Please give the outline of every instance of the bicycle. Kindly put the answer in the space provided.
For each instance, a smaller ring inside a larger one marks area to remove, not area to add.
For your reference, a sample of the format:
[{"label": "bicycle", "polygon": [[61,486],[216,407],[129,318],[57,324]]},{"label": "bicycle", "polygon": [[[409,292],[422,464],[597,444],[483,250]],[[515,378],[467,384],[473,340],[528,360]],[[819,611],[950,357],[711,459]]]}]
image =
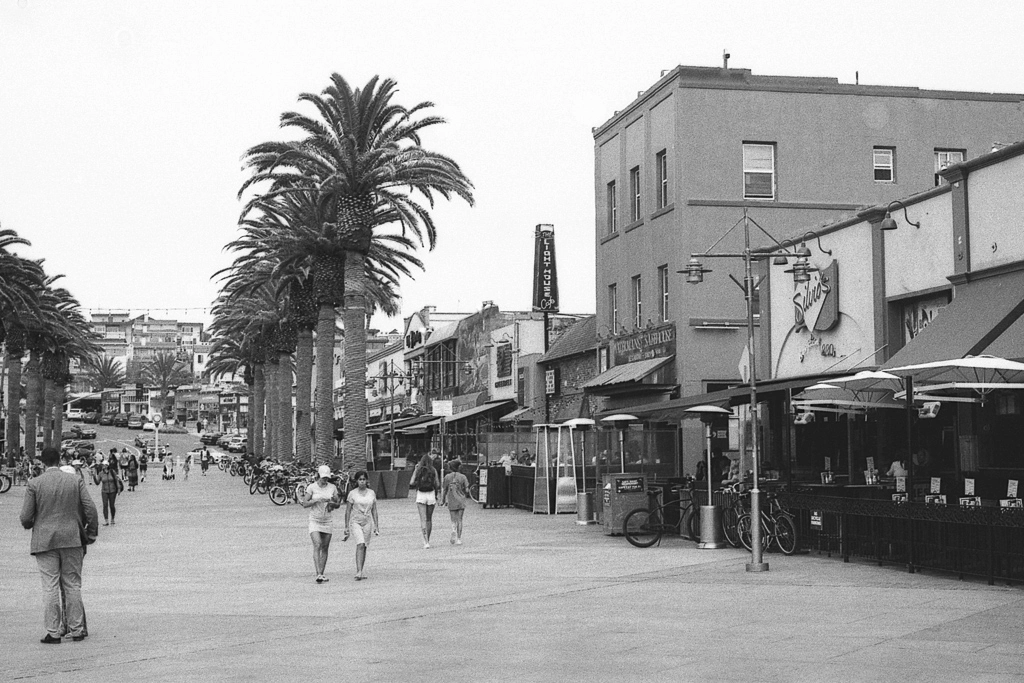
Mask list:
[{"label": "bicycle", "polygon": [[693,496],[694,482],[690,480],[684,484],[672,487],[672,492],[690,491],[690,499],[680,510],[679,521],[675,523],[667,523],[665,512],[667,505],[661,502],[662,489],[656,488],[647,490],[648,506],[631,510],[623,520],[623,534],[629,543],[637,547],[646,548],[660,543],[664,534],[669,533],[681,535],[681,529],[686,528],[691,540],[699,540],[700,523],[699,518],[699,507],[695,503]]},{"label": "bicycle", "polygon": [[733,548],[741,548],[742,540],[737,528],[740,517],[748,513],[743,504],[744,498],[741,484],[732,484],[723,488],[721,493],[730,494],[738,494],[733,497],[731,504],[723,508],[722,521],[723,534],[725,539]]},{"label": "bicycle", "polygon": [[[785,555],[793,555],[798,547],[798,533],[794,518],[780,503],[775,493],[765,492],[764,497],[767,509],[763,506],[761,510],[761,528],[762,546],[764,550],[769,550],[773,544]],[[748,550],[752,550],[752,521],[750,513],[746,512],[737,519],[736,530],[744,547]],[[743,495],[748,498],[749,493]]]},{"label": "bicycle", "polygon": [[14,476],[8,472],[0,473],[0,494],[5,493],[10,490],[13,485],[14,481]]}]

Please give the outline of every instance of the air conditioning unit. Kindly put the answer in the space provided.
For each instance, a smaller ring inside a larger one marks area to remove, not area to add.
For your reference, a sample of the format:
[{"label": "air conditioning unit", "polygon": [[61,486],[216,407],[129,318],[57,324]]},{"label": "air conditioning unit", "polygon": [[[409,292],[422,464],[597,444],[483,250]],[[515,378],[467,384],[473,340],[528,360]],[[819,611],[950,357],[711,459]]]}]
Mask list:
[{"label": "air conditioning unit", "polygon": [[804,412],[796,415],[794,419],[794,424],[799,425],[803,425],[812,423],[815,419],[815,414],[811,412]]},{"label": "air conditioning unit", "polygon": [[935,401],[937,402],[927,402],[923,403],[918,412],[918,417],[922,419],[931,419],[937,417],[942,403]]}]

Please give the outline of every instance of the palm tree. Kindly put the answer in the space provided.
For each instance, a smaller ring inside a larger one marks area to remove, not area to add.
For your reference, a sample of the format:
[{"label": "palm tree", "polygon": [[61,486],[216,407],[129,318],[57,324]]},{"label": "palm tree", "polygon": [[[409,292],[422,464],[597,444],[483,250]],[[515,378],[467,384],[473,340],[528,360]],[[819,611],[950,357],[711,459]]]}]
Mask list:
[{"label": "palm tree", "polygon": [[168,351],[160,351],[152,359],[143,365],[141,373],[144,381],[158,388],[161,414],[167,419],[167,398],[170,390],[191,382],[191,373],[177,357],[175,353]]},{"label": "palm tree", "polygon": [[[250,148],[243,159],[253,173],[240,192],[265,181],[271,183],[267,197],[300,191],[312,193],[325,220],[315,227],[322,238],[311,256],[314,290],[319,308],[317,336],[333,338],[339,281],[344,283],[345,375],[345,467],[360,466],[364,458],[366,415],[365,391],[366,263],[374,234],[392,224],[433,248],[436,241],[436,229],[427,207],[432,207],[435,193],[449,199],[454,194],[473,204],[472,185],[454,160],[420,146],[420,130],[444,122],[440,117],[416,115],[433,105],[423,102],[409,109],[391,102],[396,92],[395,81],[372,78],[365,87],[354,89],[337,73],[321,95],[303,94],[298,99],[315,105],[319,119],[292,112],[282,115],[281,126],[297,128],[307,136],[300,142],[269,142]],[[317,396],[331,396],[331,368],[322,362],[317,365]],[[331,402],[317,401],[317,425],[330,424],[334,414]],[[318,438],[325,430],[318,430],[317,458],[326,456],[326,439]],[[318,352],[327,342],[319,340]]]},{"label": "palm tree", "polygon": [[124,370],[118,362],[109,356],[103,356],[99,361],[88,368],[88,376],[94,390],[101,391],[105,388],[112,387],[118,387],[125,383],[126,377]]},{"label": "palm tree", "polygon": [[227,336],[222,330],[215,327],[219,321],[215,320],[210,329],[213,336],[205,374],[211,379],[227,376],[237,377],[240,373],[249,390],[249,409],[247,415],[247,436],[250,451],[262,457],[263,453],[262,441],[257,438],[257,415],[262,419],[262,385],[258,391],[255,372],[256,361],[252,345],[246,340],[233,336]]}]

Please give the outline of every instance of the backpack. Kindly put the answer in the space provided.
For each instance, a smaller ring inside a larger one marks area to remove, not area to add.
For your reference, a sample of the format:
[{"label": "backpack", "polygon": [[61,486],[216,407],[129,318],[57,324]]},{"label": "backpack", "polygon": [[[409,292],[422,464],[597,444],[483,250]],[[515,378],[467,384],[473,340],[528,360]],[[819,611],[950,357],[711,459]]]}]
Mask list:
[{"label": "backpack", "polygon": [[421,467],[417,479],[417,490],[424,492],[435,491],[435,472],[432,466],[430,467]]}]

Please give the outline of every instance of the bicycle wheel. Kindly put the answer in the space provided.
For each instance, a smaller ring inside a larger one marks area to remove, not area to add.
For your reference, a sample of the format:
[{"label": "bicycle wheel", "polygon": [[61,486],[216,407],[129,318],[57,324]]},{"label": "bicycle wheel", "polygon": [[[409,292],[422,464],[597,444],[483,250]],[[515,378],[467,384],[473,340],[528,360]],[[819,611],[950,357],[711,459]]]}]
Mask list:
[{"label": "bicycle wheel", "polygon": [[736,526],[739,518],[739,515],[735,507],[730,506],[723,510],[722,521],[722,526],[724,538],[732,547],[739,548],[741,545],[741,540]]},{"label": "bicycle wheel", "polygon": [[232,476],[237,476],[239,473],[238,467],[237,463],[232,463],[229,469],[229,474]]},{"label": "bicycle wheel", "polygon": [[243,480],[246,485],[251,484],[252,476],[252,472],[248,470],[247,469],[243,475]]},{"label": "bicycle wheel", "polygon": [[251,496],[257,492],[258,484],[258,478],[253,477],[250,483],[249,487]]},{"label": "bicycle wheel", "polygon": [[781,551],[786,555],[791,555],[796,551],[798,544],[798,534],[794,519],[787,514],[780,514],[774,519],[775,531],[774,537],[776,543]]},{"label": "bicycle wheel", "polygon": [[288,497],[285,490],[282,486],[276,485],[270,489],[268,495],[273,503],[280,506],[284,505]]},{"label": "bicycle wheel", "polygon": [[217,467],[222,471],[226,471],[227,469],[227,463],[223,457],[217,462]]},{"label": "bicycle wheel", "polygon": [[736,523],[736,532],[743,547],[745,547],[748,551],[752,549],[751,530],[751,516],[745,513],[740,515]]},{"label": "bicycle wheel", "polygon": [[639,508],[628,513],[623,522],[623,533],[629,543],[637,547],[644,548],[650,547],[659,542],[662,536],[663,528],[648,508]]},{"label": "bicycle wheel", "polygon": [[700,542],[700,520],[699,507],[695,505],[690,505],[683,514],[681,522],[681,534],[685,534],[689,539],[695,542]]},{"label": "bicycle wheel", "polygon": [[261,479],[256,480],[256,489],[257,493],[262,494],[266,494],[271,486],[272,486],[271,482],[264,478],[259,478]]},{"label": "bicycle wheel", "polygon": [[12,487],[13,483],[13,479],[8,475],[0,475],[0,493],[5,493]]}]

